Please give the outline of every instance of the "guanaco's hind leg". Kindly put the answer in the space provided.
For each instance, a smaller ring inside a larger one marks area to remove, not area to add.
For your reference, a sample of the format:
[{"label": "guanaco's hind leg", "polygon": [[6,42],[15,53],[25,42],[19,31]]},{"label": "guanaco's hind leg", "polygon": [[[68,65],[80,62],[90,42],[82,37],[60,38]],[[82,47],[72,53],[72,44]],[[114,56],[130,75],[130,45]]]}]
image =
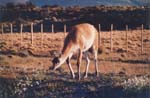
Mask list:
[{"label": "guanaco's hind leg", "polygon": [[95,67],[96,75],[99,76],[99,72],[98,63],[97,56],[98,58],[98,47],[99,49],[98,44],[98,32],[97,35],[95,39],[95,41],[92,47],[93,49],[94,57]]},{"label": "guanaco's hind leg", "polygon": [[82,58],[82,50],[80,48],[79,53],[78,60],[77,61],[78,73],[78,80],[82,79],[81,78],[80,69]]},{"label": "guanaco's hind leg", "polygon": [[89,52],[85,52],[84,55],[85,53],[86,64],[86,68],[84,78],[87,78],[88,77],[88,73],[90,60],[87,53]]},{"label": "guanaco's hind leg", "polygon": [[99,73],[98,62],[97,58],[98,52],[97,50],[92,51],[94,52],[94,57],[95,67],[96,75],[99,76]]},{"label": "guanaco's hind leg", "polygon": [[71,66],[70,60],[72,56],[72,54],[70,54],[70,55],[67,59],[66,61],[68,66],[69,66],[69,69],[71,73],[73,80],[75,77],[75,75],[73,69],[72,68],[72,64]]}]

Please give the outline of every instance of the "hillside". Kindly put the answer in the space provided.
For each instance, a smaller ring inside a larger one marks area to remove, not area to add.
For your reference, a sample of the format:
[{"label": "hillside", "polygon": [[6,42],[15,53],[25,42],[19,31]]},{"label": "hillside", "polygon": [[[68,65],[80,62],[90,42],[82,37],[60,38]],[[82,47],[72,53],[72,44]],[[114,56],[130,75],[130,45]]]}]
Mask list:
[{"label": "hillside", "polygon": [[114,29],[121,30],[121,29],[125,29],[125,25],[128,24],[130,29],[135,29],[141,26],[141,24],[144,24],[144,28],[150,29],[149,22],[149,7],[145,7],[125,6],[106,6],[100,5],[102,6],[85,7],[73,6],[75,7],[70,7],[52,6],[48,6],[38,7],[34,5],[30,4],[26,5],[19,5],[13,6],[10,4],[5,7],[1,7],[0,20],[2,24],[3,22],[5,28],[4,32],[10,32],[8,30],[10,23],[13,23],[14,27],[16,28],[14,32],[18,32],[20,24],[23,23],[26,27],[25,31],[29,32],[31,22],[34,22],[35,28],[34,32],[40,32],[39,27],[42,22],[44,25],[44,30],[47,32],[51,32],[50,28],[51,24],[54,24],[56,28],[55,29],[56,32],[64,30],[63,29],[63,25],[67,23],[67,30],[71,26],[80,23],[87,22],[93,24],[97,27],[100,23],[102,27],[102,30],[110,30],[110,25],[114,23]]},{"label": "hillside", "polygon": [[59,1],[53,0],[45,0],[43,3],[43,0],[30,0],[32,3],[37,5],[42,6],[43,4],[52,5],[68,6],[73,6],[77,5],[82,6],[90,6],[101,5],[112,6],[116,6],[120,5],[121,6],[128,6],[126,5],[135,6],[139,6],[148,5],[148,1],[150,0],[57,0]]},{"label": "hillside", "polygon": [[38,6],[49,5],[53,5],[68,6],[72,6],[76,5],[83,6],[89,6],[102,5],[111,6],[109,5],[113,6],[117,6],[119,5],[124,6],[128,5],[133,6],[139,6],[148,5],[149,1],[150,0],[20,0],[22,1],[18,0],[6,0],[8,1],[4,0],[1,0],[0,4],[5,4],[9,2],[20,3],[24,3],[28,1],[29,1]]}]

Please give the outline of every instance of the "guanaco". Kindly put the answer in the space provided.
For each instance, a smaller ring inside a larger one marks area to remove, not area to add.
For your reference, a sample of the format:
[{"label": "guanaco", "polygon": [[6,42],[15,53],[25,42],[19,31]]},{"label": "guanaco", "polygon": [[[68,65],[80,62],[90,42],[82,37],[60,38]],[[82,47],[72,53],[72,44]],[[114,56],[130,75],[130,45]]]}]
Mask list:
[{"label": "guanaco", "polygon": [[85,54],[86,62],[86,68],[84,78],[87,78],[88,74],[90,60],[87,54],[87,51],[90,49],[92,49],[94,55],[95,67],[96,75],[98,76],[99,71],[98,68],[97,60],[98,48],[98,33],[96,29],[93,25],[87,23],[83,23],[81,24],[80,24],[73,26],[71,30],[66,37],[64,41],[64,44],[61,55],[59,57],[55,57],[52,61],[53,65],[53,70],[56,70],[58,68],[66,61],[66,62],[69,67],[70,72],[72,76],[72,78],[75,78],[75,75],[71,65],[70,60],[73,54],[74,54],[77,50],[79,54],[77,60],[78,76],[79,81],[81,77],[80,72],[80,68],[82,59],[82,55]]}]

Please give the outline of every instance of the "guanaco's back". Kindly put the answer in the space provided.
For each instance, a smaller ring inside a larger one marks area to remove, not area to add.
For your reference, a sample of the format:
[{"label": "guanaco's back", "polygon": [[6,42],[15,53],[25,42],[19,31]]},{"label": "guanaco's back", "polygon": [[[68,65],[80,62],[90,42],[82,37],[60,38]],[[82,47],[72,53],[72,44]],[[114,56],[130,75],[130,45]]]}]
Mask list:
[{"label": "guanaco's back", "polygon": [[64,48],[70,44],[70,43],[78,46],[78,47],[83,49],[83,51],[87,51],[91,46],[92,48],[93,43],[97,48],[98,40],[97,31],[93,25],[86,23],[82,23],[84,24],[80,24],[73,27],[72,28],[68,35],[67,36],[64,43]]}]

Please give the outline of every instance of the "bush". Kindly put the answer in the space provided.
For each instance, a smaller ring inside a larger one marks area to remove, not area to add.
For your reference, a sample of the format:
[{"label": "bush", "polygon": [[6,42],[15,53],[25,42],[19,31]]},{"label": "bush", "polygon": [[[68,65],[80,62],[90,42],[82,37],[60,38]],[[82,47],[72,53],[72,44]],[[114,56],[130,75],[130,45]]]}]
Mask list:
[{"label": "bush", "polygon": [[131,78],[130,78],[124,81],[123,83],[123,87],[126,94],[126,95],[131,96],[137,96],[138,97],[143,96],[143,98],[145,98],[147,96],[148,97],[148,95],[145,94],[145,93],[150,91],[150,84],[149,79],[150,81],[149,77],[150,78],[149,76],[142,76],[138,77],[136,76]]}]

